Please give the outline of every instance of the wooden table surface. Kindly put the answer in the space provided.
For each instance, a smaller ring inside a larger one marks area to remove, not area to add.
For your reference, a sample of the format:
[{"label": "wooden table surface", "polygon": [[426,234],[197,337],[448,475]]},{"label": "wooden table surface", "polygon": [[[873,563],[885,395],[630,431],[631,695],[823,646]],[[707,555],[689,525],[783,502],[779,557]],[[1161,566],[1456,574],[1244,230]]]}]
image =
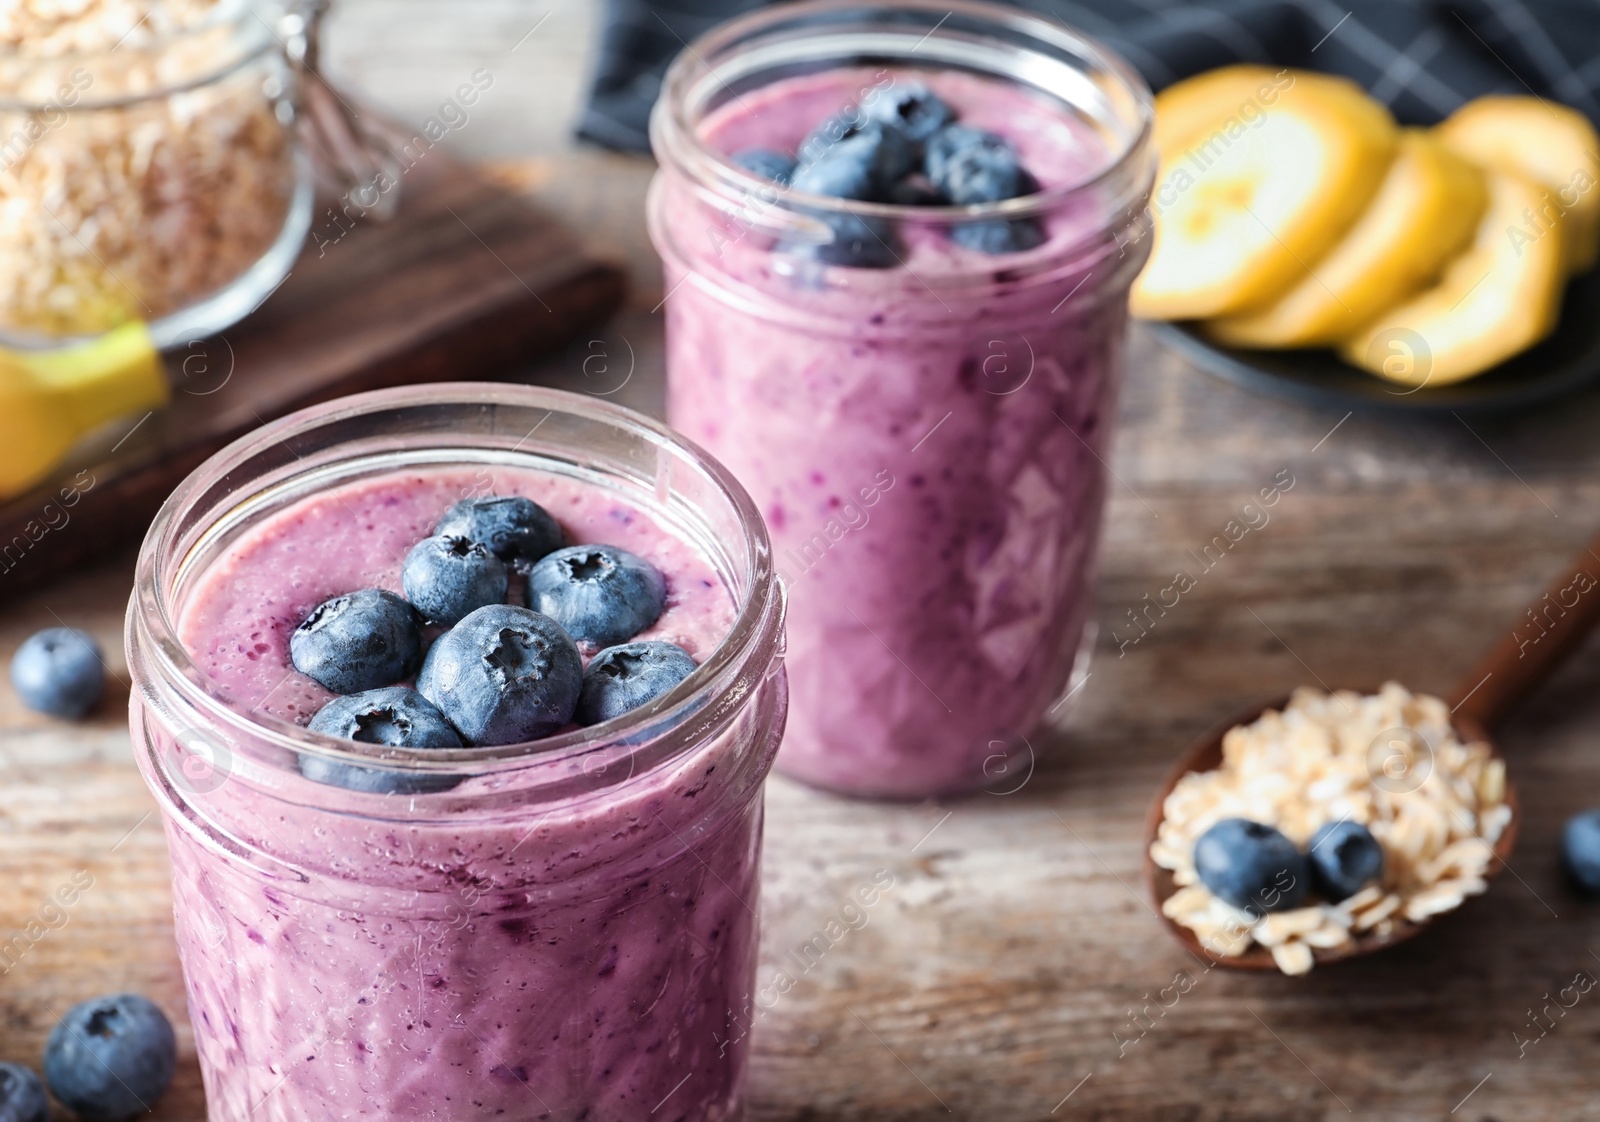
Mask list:
[{"label": "wooden table surface", "polygon": [[[895,881],[864,927],[836,943],[756,1025],[750,1088],[753,1120],[1092,1119],[1568,1119],[1599,1116],[1600,990],[1561,1010],[1554,997],[1580,974],[1600,978],[1600,905],[1575,898],[1557,876],[1556,841],[1564,817],[1600,800],[1600,650],[1593,642],[1504,729],[1503,744],[1526,811],[1514,870],[1453,918],[1391,953],[1295,979],[1202,972],[1162,931],[1139,889],[1140,829],[1147,802],[1169,760],[1188,740],[1243,706],[1303,682],[1358,683],[1393,675],[1420,689],[1444,691],[1600,525],[1600,392],[1520,417],[1397,419],[1313,407],[1233,389],[1187,367],[1136,330],[1131,348],[1097,603],[1100,637],[1089,680],[1058,733],[1036,740],[1037,767],[1015,792],[912,806],[844,802],[779,779],[770,783],[762,980],[820,931],[854,887],[887,868]],[[0,685],[0,941],[24,949],[0,978],[0,1058],[36,1064],[48,1030],[69,1003],[108,990],[139,989],[179,1016],[183,990],[172,942],[163,835],[131,760],[122,684],[84,725],[66,726],[25,712],[6,683]],[[507,77],[453,143],[463,154],[508,160],[505,173],[630,263],[637,283],[629,308],[607,332],[528,372],[530,377],[660,411],[660,285],[640,214],[648,161],[577,149],[564,140],[593,18],[585,0],[543,4],[348,1],[331,47],[337,72],[394,111],[417,120],[476,64]],[[96,632],[122,682],[121,623],[133,558],[123,551],[0,609],[0,660],[34,629],[66,622]],[[1138,642],[1118,651],[1117,624],[1282,472],[1294,482],[1266,525],[1250,534]],[[186,1024],[180,1076],[153,1116],[165,1122],[201,1122],[204,1105]],[[86,868],[95,883],[66,913],[41,910],[55,889]],[[1194,979],[1164,1013],[1133,1017],[1183,970]]]}]

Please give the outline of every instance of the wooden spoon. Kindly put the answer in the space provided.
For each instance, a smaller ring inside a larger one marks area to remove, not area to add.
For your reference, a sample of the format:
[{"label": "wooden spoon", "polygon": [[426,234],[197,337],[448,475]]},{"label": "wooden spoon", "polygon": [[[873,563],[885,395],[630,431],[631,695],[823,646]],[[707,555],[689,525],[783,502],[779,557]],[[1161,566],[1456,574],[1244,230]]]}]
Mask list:
[{"label": "wooden spoon", "polygon": [[[1450,698],[1454,731],[1463,742],[1484,741],[1497,759],[1502,757],[1489,732],[1556,669],[1600,621],[1600,539],[1598,535],[1545,593],[1538,598],[1454,690]],[[1156,865],[1149,852],[1163,818],[1165,799],[1186,773],[1213,770],[1222,764],[1222,737],[1232,727],[1252,723],[1268,709],[1282,709],[1290,699],[1284,697],[1251,709],[1190,746],[1167,774],[1146,818],[1143,874],[1159,914],[1171,933],[1191,953],[1223,967],[1247,970],[1277,970],[1269,949],[1256,943],[1238,956],[1219,956],[1205,949],[1191,930],[1160,913],[1162,903],[1177,890],[1171,871]],[[1314,963],[1321,965],[1377,951],[1411,938],[1432,920],[1401,923],[1386,937],[1367,932],[1336,948],[1314,950]],[[1512,818],[1494,846],[1494,858],[1484,875],[1497,873],[1510,856],[1519,830],[1521,811],[1509,774],[1504,799]]]}]

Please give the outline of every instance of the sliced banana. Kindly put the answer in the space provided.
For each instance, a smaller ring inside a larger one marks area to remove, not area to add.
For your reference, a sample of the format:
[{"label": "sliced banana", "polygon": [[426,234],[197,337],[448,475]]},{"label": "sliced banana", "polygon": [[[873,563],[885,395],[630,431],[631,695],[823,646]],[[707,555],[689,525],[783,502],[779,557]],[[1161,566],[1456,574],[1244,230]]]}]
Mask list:
[{"label": "sliced banana", "polygon": [[1207,325],[1207,333],[1225,344],[1248,347],[1330,346],[1436,280],[1445,263],[1470,241],[1488,202],[1484,173],[1421,130],[1405,129],[1385,179],[1369,205],[1343,239],[1283,297],[1259,312],[1218,319]]},{"label": "sliced banana", "polygon": [[1231,117],[1246,125],[1277,102],[1283,90],[1293,87],[1296,72],[1249,64],[1238,64],[1218,68],[1181,81],[1163,90],[1154,98],[1155,116],[1153,138],[1157,153],[1163,158],[1173,155],[1195,134],[1227,127]]},{"label": "sliced banana", "polygon": [[1556,237],[1539,238],[1524,244],[1510,236],[1525,210],[1538,204],[1544,188],[1516,174],[1490,170],[1487,175],[1489,204],[1478,224],[1472,245],[1449,264],[1439,283],[1380,316],[1341,345],[1338,351],[1346,360],[1396,382],[1419,387],[1445,385],[1471,377],[1534,345],[1553,329],[1559,316],[1563,277],[1561,241]]},{"label": "sliced banana", "polygon": [[1462,155],[1485,166],[1523,175],[1542,186],[1541,193],[1515,222],[1523,238],[1533,241],[1555,226],[1561,229],[1566,274],[1575,276],[1592,268],[1600,251],[1600,138],[1586,116],[1568,107],[1528,96],[1485,96],[1468,103],[1435,128],[1440,139]]},{"label": "sliced banana", "polygon": [[1246,311],[1266,305],[1307,277],[1308,271],[1349,229],[1382,182],[1397,141],[1397,129],[1386,110],[1345,79],[1293,71],[1294,82],[1258,113],[1235,113],[1207,132],[1203,126],[1176,145],[1162,163],[1151,204],[1155,217],[1152,256],[1134,286],[1131,305],[1136,315],[1160,319],[1199,318]]}]

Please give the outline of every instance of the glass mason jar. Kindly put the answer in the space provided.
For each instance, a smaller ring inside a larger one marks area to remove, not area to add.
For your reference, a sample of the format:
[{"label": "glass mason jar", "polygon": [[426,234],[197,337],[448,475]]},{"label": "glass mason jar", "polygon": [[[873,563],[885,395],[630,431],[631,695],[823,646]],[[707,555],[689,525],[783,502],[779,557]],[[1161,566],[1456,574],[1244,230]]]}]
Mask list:
[{"label": "glass mason jar", "polygon": [[[171,854],[176,928],[211,1122],[352,1118],[388,1120],[643,1118],[667,1103],[666,1118],[729,1119],[741,1116],[750,993],[756,961],[762,786],[785,722],[786,692],[781,661],[783,604],[762,522],[745,492],[720,465],[655,422],[591,398],[523,387],[459,383],[382,391],[333,401],[265,426],[209,459],[174,492],[155,519],[140,554],[125,636],[134,684],[131,717],[137,761],[163,812]],[[724,579],[737,610],[730,633],[690,678],[654,706],[611,722],[518,746],[453,750],[384,749],[326,737],[229,703],[200,671],[177,636],[187,596],[220,552],[284,506],[344,482],[422,467],[531,467],[611,491],[696,546]],[[300,772],[306,758],[393,773],[415,794],[371,794],[309,781]]]},{"label": "glass mason jar", "polygon": [[85,5],[21,5],[0,28],[0,293],[0,346],[43,347],[97,334],[131,320],[145,320],[157,347],[183,343],[222,329],[248,313],[286,277],[306,235],[312,204],[312,175],[295,134],[296,77],[283,44],[298,42],[306,21],[282,5],[241,0],[161,0],[148,6],[93,0]]},{"label": "glass mason jar", "polygon": [[[1142,225],[1153,169],[1150,93],[1134,71],[1104,48],[1061,25],[1007,7],[950,0],[778,4],[714,29],[684,52],[669,71],[650,126],[660,168],[649,199],[650,232],[665,265],[670,423],[719,457],[749,489],[767,520],[789,596],[788,661],[793,707],[778,770],[842,793],[913,798],[972,789],[1011,790],[1033,767],[1030,732],[1065,696],[1089,616],[1115,406],[1123,361],[1128,286],[1149,252]],[[970,207],[855,202],[786,189],[739,168],[727,153],[753,145],[790,153],[828,143],[810,132],[830,113],[849,126],[898,85],[916,81],[947,97],[964,123],[1006,134],[1041,185],[1036,194]]]}]

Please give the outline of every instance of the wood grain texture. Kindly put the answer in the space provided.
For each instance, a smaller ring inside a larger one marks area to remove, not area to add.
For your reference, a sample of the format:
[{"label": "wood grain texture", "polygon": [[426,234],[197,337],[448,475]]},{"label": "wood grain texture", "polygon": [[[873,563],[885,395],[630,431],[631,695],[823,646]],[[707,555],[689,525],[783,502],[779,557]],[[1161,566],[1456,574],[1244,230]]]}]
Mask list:
[{"label": "wood grain texture", "polygon": [[404,175],[402,211],[388,224],[351,218],[319,203],[309,244],[280,288],[253,315],[219,335],[164,355],[174,393],[170,406],[98,434],[72,451],[51,480],[0,507],[0,598],[45,580],[63,568],[103,553],[109,543],[138,539],[162,500],[189,471],[235,437],[295,409],[346,394],[393,385],[466,377],[492,378],[608,319],[624,299],[624,276],[617,265],[592,255],[567,228],[528,204],[525,198],[434,149],[425,151]]},{"label": "wood grain texture", "polygon": [[[1561,1013],[1552,1000],[1581,970],[1600,978],[1600,906],[1571,896],[1556,871],[1556,839],[1564,817],[1600,799],[1600,646],[1592,640],[1499,731],[1526,813],[1513,868],[1461,913],[1394,951],[1296,979],[1200,973],[1150,914],[1139,883],[1143,813],[1174,756],[1218,720],[1304,682],[1359,682],[1394,676],[1419,689],[1448,691],[1600,525],[1600,393],[1501,421],[1390,420],[1254,396],[1193,371],[1134,332],[1096,605],[1101,634],[1089,680],[1056,733],[1036,739],[1037,769],[1015,793],[912,806],[845,802],[778,779],[769,784],[762,976],[794,967],[792,957],[879,868],[896,877],[863,926],[833,946],[755,1026],[750,1115],[757,1122],[1046,1122],[1305,1122],[1341,1119],[1563,1122],[1596,1116],[1600,989]],[[136,988],[181,1012],[161,835],[131,762],[120,695],[78,727],[29,716],[0,682],[0,940],[9,939],[73,870],[91,868],[97,886],[0,981],[0,1058],[35,1062],[55,1015],[72,1001],[110,988]],[[545,152],[509,117],[500,131],[462,134],[484,153],[541,152],[505,173],[626,258],[638,283],[622,316],[523,375],[659,411],[660,292],[640,209],[649,163],[590,152]],[[120,624],[133,564],[121,553],[15,600],[0,613],[0,659],[34,629],[63,620],[93,628],[120,674]],[[532,25],[540,13],[500,2],[396,5],[438,32],[416,55],[373,61],[373,72],[445,74],[506,54],[500,30]],[[1119,649],[1127,617],[1283,470],[1296,480],[1261,529],[1252,531],[1136,642]],[[201,1122],[204,1113],[185,1027],[180,1079],[153,1117],[160,1122]],[[343,13],[353,59],[363,19],[376,41],[391,5],[360,0]],[[1195,981],[1176,1001],[1160,993],[1184,969]],[[560,0],[555,27],[584,0]],[[1528,1021],[1549,1003],[1544,1037]]]}]

